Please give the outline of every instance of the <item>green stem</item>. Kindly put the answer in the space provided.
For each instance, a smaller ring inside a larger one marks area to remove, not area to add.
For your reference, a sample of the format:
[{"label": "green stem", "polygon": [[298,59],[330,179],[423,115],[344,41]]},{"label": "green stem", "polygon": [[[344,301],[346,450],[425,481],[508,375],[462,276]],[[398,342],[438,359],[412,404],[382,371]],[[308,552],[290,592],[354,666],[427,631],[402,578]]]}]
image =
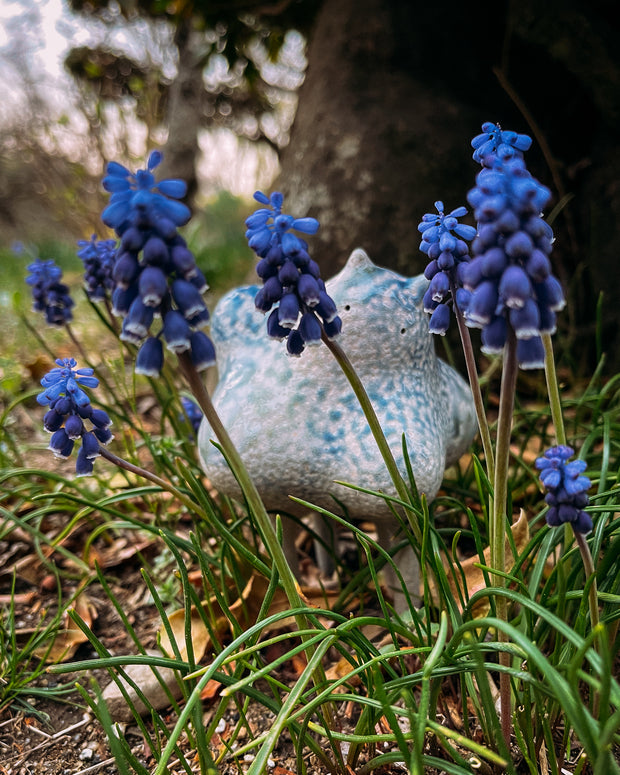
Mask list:
[{"label": "green stem", "polygon": [[177,498],[182,503],[193,513],[202,514],[201,510],[197,503],[187,496],[168,481],[145,469],[121,458],[117,456],[106,448],[100,445],[99,449],[101,456],[118,467],[135,474],[157,485]]},{"label": "green stem", "polygon": [[562,408],[552,343],[552,339],[550,334],[542,334],[541,338],[543,343],[545,355],[545,373],[552,420],[554,427],[557,445],[567,445],[566,436],[563,418]]},{"label": "green stem", "polygon": [[[599,621],[598,595],[595,571],[592,555],[584,535],[575,531],[574,537],[580,552],[584,569],[586,583],[590,582],[588,593],[588,597],[590,614],[591,631],[598,627]],[[600,699],[600,695],[598,691],[594,691],[592,699],[592,710],[595,717],[598,715]],[[598,636],[594,642],[595,649],[600,653],[602,649]],[[602,631],[599,636],[601,640],[604,636]]]},{"label": "green stem", "polygon": [[595,571],[593,560],[590,550],[584,535],[575,531],[574,536],[581,555],[584,568],[586,583],[591,579],[592,581],[589,588],[589,600],[591,624],[591,629],[594,629],[599,623],[599,615],[598,600]]},{"label": "green stem", "polygon": [[[291,608],[297,610],[303,609],[306,605],[300,594],[296,579],[287,561],[273,525],[257,489],[244,463],[214,407],[208,392],[188,353],[184,352],[177,354],[179,366],[184,377],[220,444],[227,461],[247,501],[250,510],[257,522],[264,542],[278,573],[280,581]],[[313,681],[318,690],[325,685],[326,677],[320,661],[313,670]],[[334,728],[334,708],[330,703],[326,703],[324,709],[326,723],[330,729]],[[305,614],[297,613],[295,619],[298,629],[304,631],[310,628]],[[315,646],[307,646],[305,652],[310,664],[316,651]],[[309,636],[305,635],[301,640],[308,640]]]},{"label": "green stem", "polygon": [[71,327],[67,322],[64,326],[69,337],[79,353],[85,363],[90,366],[90,363],[88,357],[79,341],[76,337]]},{"label": "green stem", "polygon": [[[494,480],[493,511],[490,523],[491,543],[490,565],[492,569],[505,573],[506,557],[506,532],[509,454],[517,374],[516,338],[513,329],[509,326],[505,348],[501,383],[496,445],[496,463]],[[500,701],[502,733],[507,744],[509,744],[512,730],[510,684],[510,674],[502,670],[500,674]],[[502,621],[507,622],[507,599],[499,595],[496,602],[497,617]],[[500,664],[508,666],[510,661],[509,652],[499,651]],[[507,635],[500,630],[498,637],[500,642],[508,640]],[[506,583],[499,576],[496,583]]]},{"label": "green stem", "polygon": [[469,328],[465,324],[463,315],[456,301],[456,287],[451,280],[451,287],[454,312],[456,319],[465,359],[469,382],[472,393],[479,430],[485,458],[488,478],[490,482],[494,482],[494,474],[495,468],[493,447],[482,395]]},{"label": "green stem", "polygon": [[[322,339],[335,358],[345,375],[363,411],[399,498],[405,503],[411,503],[411,497],[406,484],[399,470],[369,397],[355,369],[344,351],[337,342],[328,338],[324,331],[322,331]],[[422,536],[419,525],[411,517],[407,508],[407,517],[417,541],[422,545]]]},{"label": "green stem", "polygon": [[[295,609],[303,608],[304,604],[299,593],[296,580],[288,564],[272,523],[256,487],[248,471],[214,407],[209,394],[187,352],[177,354],[181,371],[221,446],[225,456],[237,480],[252,513],[257,522],[268,551],[275,565],[290,606]],[[297,616],[298,629],[307,629],[308,625],[305,616]]]}]

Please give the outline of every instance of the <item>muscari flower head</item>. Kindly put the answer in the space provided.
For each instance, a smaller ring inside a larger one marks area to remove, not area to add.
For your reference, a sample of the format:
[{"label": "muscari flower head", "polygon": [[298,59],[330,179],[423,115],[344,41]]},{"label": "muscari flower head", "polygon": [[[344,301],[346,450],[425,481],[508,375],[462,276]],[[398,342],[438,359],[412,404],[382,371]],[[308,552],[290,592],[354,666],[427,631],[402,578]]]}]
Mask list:
[{"label": "muscari flower head", "polygon": [[194,400],[182,395],[181,400],[183,411],[179,418],[183,423],[188,421],[192,429],[191,439],[197,438],[198,431],[203,417],[203,412]]},{"label": "muscari flower head", "polygon": [[185,225],[192,214],[186,205],[177,201],[185,196],[187,189],[185,181],[177,179],[167,179],[156,182],[153,172],[163,159],[162,152],[152,151],[147,161],[147,169],[132,172],[118,162],[110,162],[106,169],[107,174],[103,180],[103,188],[112,194],[109,204],[102,213],[102,221],[120,234],[132,225],[141,225],[147,222],[152,224],[160,219],[171,222],[175,226]]},{"label": "muscari flower head", "polygon": [[535,463],[537,469],[541,472],[539,477],[546,491],[545,500],[549,506],[546,516],[547,523],[552,526],[570,523],[576,532],[585,534],[591,531],[593,526],[590,516],[584,509],[589,503],[587,491],[591,486],[591,480],[583,474],[587,466],[584,460],[569,460],[575,453],[571,447],[561,445],[546,450],[543,457],[538,458]]},{"label": "muscari flower head", "polygon": [[112,440],[113,436],[110,430],[111,421],[106,412],[92,407],[89,396],[83,388],[96,388],[99,383],[91,368],[76,368],[77,362],[74,358],[56,359],[57,367],[46,374],[40,382],[44,389],[37,397],[37,402],[42,406],[50,406],[44,417],[44,429],[52,434],[49,447],[56,457],[67,458],[71,456],[77,439],[81,439],[81,445],[76,462],[76,475],[81,476],[92,474],[94,461],[100,454],[100,444],[106,445]]},{"label": "muscari flower head", "polygon": [[[162,161],[161,152],[150,153],[146,170],[139,170],[134,174],[116,162],[109,163],[102,186],[112,194],[109,206],[103,211],[102,220],[114,229],[120,238],[112,274],[114,285],[112,304],[114,313],[124,318],[121,338],[140,346],[136,361],[136,372],[151,376],[160,375],[164,360],[163,342],[169,350],[176,353],[187,352],[196,368],[202,371],[215,363],[215,352],[212,342],[201,329],[208,323],[209,313],[201,295],[207,290],[206,281],[185,241],[177,232],[177,227],[189,221],[190,212],[186,205],[176,200],[186,195],[185,181],[170,179],[156,182],[153,171]],[[161,319],[161,327],[155,335],[150,330],[155,319]]]},{"label": "muscari flower head", "polygon": [[508,130],[502,130],[500,125],[489,122],[485,122],[482,126],[482,133],[472,139],[471,144],[474,149],[473,158],[483,166],[489,166],[490,160],[493,156],[499,156],[505,158],[514,156],[522,158],[523,152],[530,148],[532,141],[528,135],[518,133]]},{"label": "muscari flower head", "polygon": [[264,283],[255,298],[256,308],[265,313],[270,312],[267,322],[267,332],[270,337],[280,340],[287,339],[287,354],[300,357],[306,345],[320,344],[323,329],[330,340],[340,333],[342,324],[335,303],[327,293],[318,265],[309,255],[307,242],[291,232],[296,231],[306,234],[315,234],[319,227],[318,221],[312,217],[295,218],[282,212],[283,195],[276,191],[269,197],[258,190],[253,197],[263,206],[246,219],[248,245],[260,256],[255,270]]},{"label": "muscari flower head", "polygon": [[67,285],[61,282],[62,271],[53,260],[43,260],[38,258],[27,267],[31,274],[27,277],[26,282],[32,287],[33,301],[33,310],[44,313],[46,321],[49,325],[61,326],[70,322],[73,316],[71,311],[74,304]]},{"label": "muscari flower head", "polygon": [[101,301],[110,295],[114,287],[114,282],[112,276],[116,252],[116,241],[112,239],[97,240],[97,235],[93,234],[90,240],[79,240],[77,244],[79,249],[76,255],[82,260],[84,267],[84,283],[87,296],[93,301]]},{"label": "muscari flower head", "polygon": [[512,153],[486,157],[485,165],[476,178],[476,187],[467,195],[478,224],[477,236],[472,244],[472,260],[464,267],[461,277],[464,288],[471,293],[465,314],[467,325],[482,328],[482,350],[493,355],[503,351],[510,326],[517,337],[517,357],[521,368],[541,368],[544,364],[544,351],[540,337],[542,333],[554,333],[556,326],[556,312],[565,305],[564,297],[559,281],[552,275],[549,257],[552,248],[553,232],[540,215],[550,196],[550,191],[531,176],[522,158]]},{"label": "muscari flower head", "polygon": [[[437,201],[435,205],[437,213],[426,213],[417,228],[422,234],[420,250],[428,255],[430,261],[423,273],[430,283],[423,300],[425,312],[431,314],[429,329],[431,333],[445,335],[450,321],[450,303],[456,302],[459,307],[467,304],[469,294],[460,287],[459,275],[462,270],[461,265],[466,264],[470,259],[467,242],[475,237],[476,231],[474,227],[459,223],[458,219],[466,214],[466,207],[460,207],[445,215],[443,202]],[[455,291],[455,299],[451,296]]]}]

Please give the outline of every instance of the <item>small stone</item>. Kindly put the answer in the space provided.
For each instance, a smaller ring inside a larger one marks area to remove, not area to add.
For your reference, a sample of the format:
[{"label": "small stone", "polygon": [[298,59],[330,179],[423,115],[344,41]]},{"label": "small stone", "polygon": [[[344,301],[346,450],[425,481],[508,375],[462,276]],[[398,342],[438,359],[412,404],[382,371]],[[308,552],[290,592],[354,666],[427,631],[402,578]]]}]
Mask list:
[{"label": "small stone", "polygon": [[79,756],[80,760],[84,761],[88,761],[92,759],[93,755],[93,751],[91,748],[87,747],[80,752]]},{"label": "small stone", "polygon": [[[141,716],[149,715],[152,709],[159,710],[170,706],[170,700],[168,694],[161,685],[150,666],[146,665],[127,665],[124,669],[129,678],[141,689],[151,707],[147,708],[138,698],[135,692],[129,685],[125,685],[131,704]],[[102,696],[114,721],[131,721],[134,717],[131,708],[123,696],[117,684],[113,681],[104,690]],[[176,700],[182,696],[182,690],[178,680],[177,673],[171,669],[159,667],[158,671],[168,690]],[[159,650],[145,650],[148,655],[162,657]]]}]

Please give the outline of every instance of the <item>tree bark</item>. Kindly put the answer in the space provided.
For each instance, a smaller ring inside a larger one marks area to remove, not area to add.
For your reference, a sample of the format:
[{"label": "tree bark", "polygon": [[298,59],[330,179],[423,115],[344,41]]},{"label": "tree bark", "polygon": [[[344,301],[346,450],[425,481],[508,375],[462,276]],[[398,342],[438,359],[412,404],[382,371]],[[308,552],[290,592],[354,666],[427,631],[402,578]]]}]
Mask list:
[{"label": "tree bark", "polygon": [[175,31],[175,42],[178,52],[178,75],[171,84],[168,99],[166,124],[168,128],[168,137],[164,150],[164,157],[160,173],[162,177],[168,176],[185,180],[188,187],[187,202],[192,203],[198,188],[196,165],[199,157],[198,132],[202,122],[202,108],[204,101],[204,88],[202,75],[204,67],[204,62],[200,50],[202,37],[195,29],[194,17],[189,16],[180,19]]},{"label": "tree bark", "polygon": [[[406,0],[324,0],[308,45],[308,68],[290,141],[282,155],[279,188],[285,193],[287,212],[317,216],[322,227],[312,241],[313,255],[327,278],[340,268],[354,247],[363,247],[375,262],[412,276],[426,265],[416,226],[424,213],[434,211],[434,202],[442,199],[448,211],[464,203],[480,167],[471,159],[470,141],[485,120],[535,136],[526,158],[531,173],[552,190],[554,198],[547,214],[561,202],[553,227],[557,236],[552,261],[572,303],[560,317],[565,334],[585,351],[583,357],[592,365],[597,293],[619,283],[617,247],[620,236],[620,154],[617,129],[620,106],[620,58],[617,42],[619,31],[611,3],[587,4],[525,0],[518,4],[480,2],[474,9],[452,0],[442,3],[412,3]],[[603,313],[603,342],[611,360],[620,363],[620,307],[609,297]]]}]

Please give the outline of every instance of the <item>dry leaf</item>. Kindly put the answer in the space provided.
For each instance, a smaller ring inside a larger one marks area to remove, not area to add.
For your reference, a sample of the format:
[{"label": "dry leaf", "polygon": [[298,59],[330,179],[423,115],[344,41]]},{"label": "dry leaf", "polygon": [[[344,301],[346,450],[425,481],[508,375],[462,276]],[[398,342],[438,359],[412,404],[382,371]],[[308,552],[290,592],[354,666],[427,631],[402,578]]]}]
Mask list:
[{"label": "dry leaf", "polygon": [[[191,614],[191,637],[194,659],[197,663],[203,656],[210,641],[208,631],[196,607],[192,605]],[[168,620],[173,636],[182,660],[186,661],[188,652],[185,636],[185,609],[180,609],[169,615]],[[160,647],[168,657],[174,658],[175,654],[167,630],[162,626],[159,631],[159,636],[158,640]]]},{"label": "dry leaf", "polygon": [[[353,671],[354,667],[349,660],[344,657],[342,657],[326,671],[326,679],[335,681],[349,675]],[[361,680],[358,674],[350,677],[348,683],[353,686],[357,686],[361,684]],[[343,691],[347,691],[347,688],[344,684],[339,688]]]},{"label": "dry leaf", "polygon": [[[65,628],[58,631],[51,646],[41,646],[34,651],[35,655],[49,663],[65,662],[70,660],[79,646],[88,640],[87,636],[75,625],[68,615],[65,615]],[[73,608],[89,628],[97,615],[94,605],[84,591],[75,600]],[[28,636],[38,630],[34,629],[23,629],[15,634],[23,637]]]}]

